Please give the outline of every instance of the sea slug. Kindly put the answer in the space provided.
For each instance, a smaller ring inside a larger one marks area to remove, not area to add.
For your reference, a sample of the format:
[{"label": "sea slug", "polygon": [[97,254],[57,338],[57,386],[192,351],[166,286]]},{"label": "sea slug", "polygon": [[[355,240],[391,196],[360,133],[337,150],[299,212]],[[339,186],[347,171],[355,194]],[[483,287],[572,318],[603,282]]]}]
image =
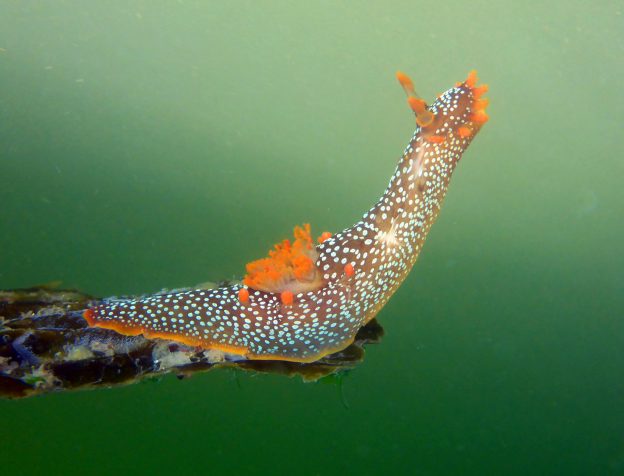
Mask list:
[{"label": "sea slug", "polygon": [[398,164],[387,188],[375,205],[353,226],[333,235],[324,232],[315,243],[308,224],[294,228],[294,240],[284,240],[271,250],[268,257],[248,264],[247,273],[242,283],[208,290],[202,289],[150,296],[141,299],[113,302],[85,310],[84,317],[90,325],[114,330],[125,335],[143,335],[150,338],[164,338],[199,347],[217,349],[249,359],[262,359],[310,362],[349,346],[359,329],[378,313],[409,273],[438,214],[452,174],[463,153],[488,118],[485,109],[488,101],[481,96],[488,90],[486,85],[477,86],[474,70],[467,78],[442,94],[429,106],[416,95],[412,82],[404,73],[397,73],[397,78],[408,95],[408,103],[416,116],[416,129]]}]

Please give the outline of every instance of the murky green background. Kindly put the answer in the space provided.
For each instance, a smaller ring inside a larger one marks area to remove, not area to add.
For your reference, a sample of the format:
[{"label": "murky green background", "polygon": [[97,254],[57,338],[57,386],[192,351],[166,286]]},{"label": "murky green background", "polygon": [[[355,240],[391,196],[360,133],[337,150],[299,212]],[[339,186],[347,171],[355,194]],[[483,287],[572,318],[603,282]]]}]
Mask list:
[{"label": "murky green background", "polygon": [[411,276],[379,316],[387,334],[381,344],[367,348],[366,362],[344,379],[342,390],[336,385],[217,371],[180,382],[171,376],[158,383],[0,403],[1,474],[266,474],[581,475],[624,474],[624,283],[623,232],[624,18],[622,1],[380,2],[26,1],[0,1],[0,288],[21,287],[53,280],[99,295],[146,292],[242,275],[244,263],[261,255],[296,224],[309,220],[316,230],[339,230],[353,223],[380,195],[412,131],[413,120],[393,73],[400,68],[412,75],[422,96],[430,99],[476,68],[490,87],[490,120],[461,162],[440,217]]}]

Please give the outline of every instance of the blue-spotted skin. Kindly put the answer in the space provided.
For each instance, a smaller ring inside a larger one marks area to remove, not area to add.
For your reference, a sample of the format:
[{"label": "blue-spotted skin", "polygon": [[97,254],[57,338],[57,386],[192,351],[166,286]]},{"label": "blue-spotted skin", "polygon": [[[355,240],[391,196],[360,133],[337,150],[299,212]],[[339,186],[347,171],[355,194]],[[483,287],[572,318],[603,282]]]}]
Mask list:
[{"label": "blue-spotted skin", "polygon": [[[252,359],[270,359],[309,362],[348,346],[359,329],[378,313],[408,274],[422,247],[427,234],[438,213],[453,171],[463,152],[481,126],[470,121],[474,101],[472,88],[464,83],[445,92],[428,109],[434,113],[436,118],[433,124],[425,128],[417,127],[382,197],[355,225],[331,237],[316,247],[319,255],[316,265],[322,274],[325,284],[318,290],[294,295],[293,305],[283,305],[279,295],[248,288],[250,298],[243,303],[239,298],[239,285],[153,296],[134,301],[124,301],[93,308],[85,316],[90,324],[115,329],[124,333],[168,338],[203,347],[220,349]],[[467,124],[471,127],[471,135],[464,137],[457,133],[458,128]],[[428,141],[429,136],[445,136],[442,143]],[[346,264],[352,264],[354,274],[344,272]]]}]

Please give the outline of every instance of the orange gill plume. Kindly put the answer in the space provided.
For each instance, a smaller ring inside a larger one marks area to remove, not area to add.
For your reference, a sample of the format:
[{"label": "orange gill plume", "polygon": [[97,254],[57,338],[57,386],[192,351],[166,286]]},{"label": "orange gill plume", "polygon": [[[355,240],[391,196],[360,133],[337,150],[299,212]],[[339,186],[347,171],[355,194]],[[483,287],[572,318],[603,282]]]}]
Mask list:
[{"label": "orange gill plume", "polygon": [[[316,266],[318,253],[312,240],[309,223],[302,226],[294,226],[294,241],[286,239],[275,245],[273,249],[269,251],[269,256],[246,264],[247,273],[243,281],[244,285],[254,289],[275,293],[288,293],[283,296],[284,304],[292,304],[291,294],[312,291],[322,287],[324,283],[320,273]],[[328,235],[324,233],[318,240]]]}]

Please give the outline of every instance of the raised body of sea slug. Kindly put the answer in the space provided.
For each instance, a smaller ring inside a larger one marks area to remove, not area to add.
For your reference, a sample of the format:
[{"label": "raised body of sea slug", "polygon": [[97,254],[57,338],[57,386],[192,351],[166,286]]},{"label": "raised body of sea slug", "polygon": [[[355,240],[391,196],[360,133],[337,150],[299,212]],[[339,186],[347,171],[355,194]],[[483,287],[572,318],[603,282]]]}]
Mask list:
[{"label": "raised body of sea slug", "polygon": [[268,257],[248,264],[243,283],[208,290],[204,289],[150,296],[139,300],[118,301],[88,309],[83,315],[90,325],[111,329],[123,334],[175,340],[188,345],[217,349],[249,359],[263,359],[310,362],[346,347],[352,342],[358,330],[376,315],[403,281],[415,262],[430,228],[437,216],[454,169],[462,154],[488,118],[485,112],[488,100],[481,98],[488,87],[476,85],[476,75],[473,71],[467,78],[442,94],[429,106],[415,94],[411,80],[401,72],[396,76],[408,95],[408,103],[416,115],[417,127],[384,193],[374,206],[353,226],[333,235],[323,233],[316,244],[312,241],[309,224],[295,228],[293,241],[285,240],[275,246]]}]

